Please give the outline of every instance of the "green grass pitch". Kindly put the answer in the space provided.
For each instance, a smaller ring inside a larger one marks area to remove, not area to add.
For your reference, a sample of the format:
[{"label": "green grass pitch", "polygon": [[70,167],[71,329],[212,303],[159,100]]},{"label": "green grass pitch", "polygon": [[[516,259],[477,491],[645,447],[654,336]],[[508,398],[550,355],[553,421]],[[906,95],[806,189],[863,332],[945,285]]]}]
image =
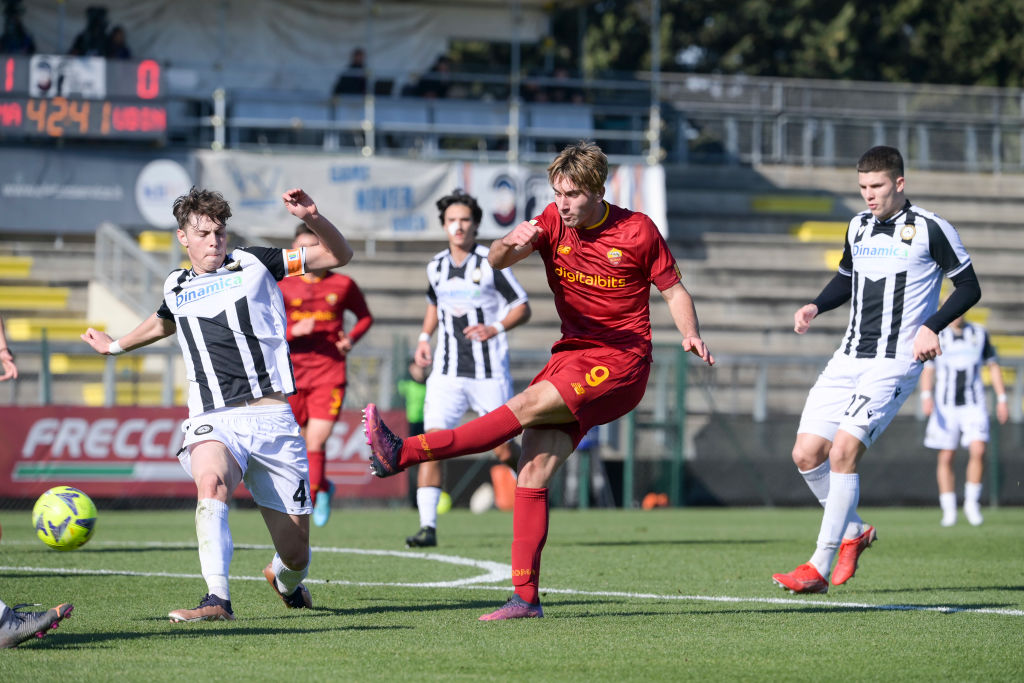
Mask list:
[{"label": "green grass pitch", "polygon": [[0,680],[142,681],[497,680],[586,681],[766,680],[1021,681],[1024,674],[1024,508],[986,509],[984,526],[940,528],[938,509],[871,508],[860,512],[878,528],[879,541],[863,555],[857,577],[824,595],[794,596],[772,585],[770,575],[806,561],[813,549],[821,512],[807,509],[687,509],[643,511],[553,511],[541,578],[545,619],[481,624],[476,617],[499,606],[511,592],[507,571],[512,515],[455,510],[441,517],[437,552],[404,549],[403,541],[418,525],[414,510],[337,509],[327,527],[312,529],[314,556],[310,581],[314,610],[287,610],[260,574],[272,556],[268,536],[256,510],[232,510],[230,520],[236,547],[231,572],[235,622],[170,624],[166,615],[172,609],[195,606],[203,594],[191,511],[100,512],[96,535],[82,550],[66,553],[50,550],[35,538],[28,511],[0,510],[0,598],[7,602],[75,603],[74,616],[46,637],[0,653]]}]

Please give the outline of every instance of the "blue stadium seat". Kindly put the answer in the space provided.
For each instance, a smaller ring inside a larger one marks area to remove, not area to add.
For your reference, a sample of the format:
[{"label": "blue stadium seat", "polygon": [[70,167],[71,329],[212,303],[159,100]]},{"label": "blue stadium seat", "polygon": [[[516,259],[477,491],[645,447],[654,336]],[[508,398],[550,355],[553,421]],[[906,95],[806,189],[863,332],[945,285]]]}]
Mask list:
[{"label": "blue stadium seat", "polygon": [[528,126],[532,134],[544,137],[557,137],[569,134],[575,137],[586,137],[592,135],[594,127],[593,120],[593,112],[591,106],[586,104],[559,104],[533,103],[526,106]]},{"label": "blue stadium seat", "polygon": [[499,134],[507,127],[509,119],[508,105],[503,102],[484,102],[469,100],[434,100],[431,105],[433,114],[433,122],[441,128],[455,132],[461,132],[472,133],[474,128],[484,128],[481,132]]}]

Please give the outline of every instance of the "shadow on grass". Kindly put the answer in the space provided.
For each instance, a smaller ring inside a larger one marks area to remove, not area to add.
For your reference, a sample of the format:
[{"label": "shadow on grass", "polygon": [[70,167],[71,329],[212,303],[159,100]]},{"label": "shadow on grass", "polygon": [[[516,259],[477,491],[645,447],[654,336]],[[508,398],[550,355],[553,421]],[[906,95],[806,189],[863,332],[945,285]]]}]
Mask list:
[{"label": "shadow on grass", "polygon": [[559,541],[558,546],[603,547],[631,547],[654,546],[691,546],[714,545],[762,545],[788,543],[790,541],[779,539],[675,539],[673,540],[657,540],[591,541],[567,542]]},{"label": "shadow on grass", "polygon": [[173,641],[178,640],[205,638],[212,636],[232,636],[241,637],[323,633],[330,631],[382,631],[407,630],[413,627],[406,626],[339,625],[334,627],[281,628],[275,627],[217,625],[208,622],[201,624],[179,624],[169,631],[84,633],[61,632],[58,637],[48,636],[43,642],[54,649],[82,649],[96,646],[108,641],[116,643],[120,641],[145,640],[160,638]]},{"label": "shadow on grass", "polygon": [[936,592],[952,592],[956,593],[973,592],[998,591],[1003,592],[1024,592],[1024,586],[960,586],[936,587],[926,586],[928,587],[906,588],[891,588],[871,589],[870,593],[876,594],[881,593],[913,593]]}]

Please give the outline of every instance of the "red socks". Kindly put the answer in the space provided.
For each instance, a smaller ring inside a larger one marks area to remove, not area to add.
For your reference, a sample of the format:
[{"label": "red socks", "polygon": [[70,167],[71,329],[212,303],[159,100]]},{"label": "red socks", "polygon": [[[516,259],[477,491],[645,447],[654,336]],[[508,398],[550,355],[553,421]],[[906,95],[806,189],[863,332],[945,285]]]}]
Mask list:
[{"label": "red socks", "polygon": [[451,430],[440,430],[406,438],[403,443],[399,465],[403,468],[429,460],[442,460],[468,454],[486,452],[520,434],[524,429],[511,410],[505,404],[493,411]]},{"label": "red socks", "polygon": [[307,451],[309,467],[309,479],[310,493],[313,498],[318,491],[327,491],[327,482],[325,476],[325,451]]},{"label": "red socks", "polygon": [[513,515],[513,539],[511,550],[512,579],[516,594],[530,604],[539,604],[538,588],[541,554],[547,538],[549,514],[548,488],[532,488],[516,487],[515,504]]}]

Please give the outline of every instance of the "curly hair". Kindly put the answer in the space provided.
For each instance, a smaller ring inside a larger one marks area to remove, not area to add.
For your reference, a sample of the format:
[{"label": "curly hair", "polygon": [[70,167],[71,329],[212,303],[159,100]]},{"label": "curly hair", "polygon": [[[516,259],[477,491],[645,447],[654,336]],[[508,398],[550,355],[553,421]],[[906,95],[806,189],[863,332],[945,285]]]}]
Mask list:
[{"label": "curly hair", "polygon": [[563,177],[567,179],[580,189],[586,190],[594,194],[599,194],[603,191],[608,172],[608,160],[600,147],[593,143],[582,140],[572,145],[566,146],[550,165],[547,169],[549,181],[553,186],[557,177]]},{"label": "curly hair", "polygon": [[439,218],[443,227],[444,223],[444,218],[447,208],[455,204],[461,204],[469,208],[471,212],[473,223],[478,226],[482,219],[482,209],[475,198],[458,188],[450,194],[443,197],[435,203],[439,211]]},{"label": "curly hair", "polygon": [[210,217],[217,225],[225,225],[232,214],[229,204],[219,192],[200,189],[194,186],[186,194],[178,197],[173,204],[173,213],[180,229],[184,231],[188,224],[189,216],[193,214]]},{"label": "curly hair", "polygon": [[858,173],[887,172],[893,179],[904,176],[904,162],[901,154],[897,148],[886,146],[875,146],[866,151],[857,162],[857,169]]}]

